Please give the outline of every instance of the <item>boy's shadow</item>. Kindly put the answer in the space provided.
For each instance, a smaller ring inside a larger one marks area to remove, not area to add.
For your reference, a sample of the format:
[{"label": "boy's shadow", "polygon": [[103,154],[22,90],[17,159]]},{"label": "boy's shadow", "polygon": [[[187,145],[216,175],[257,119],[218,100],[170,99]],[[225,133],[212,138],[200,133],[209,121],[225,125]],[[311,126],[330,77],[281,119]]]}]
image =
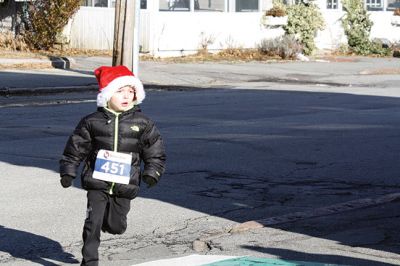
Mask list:
[{"label": "boy's shadow", "polygon": [[73,255],[64,251],[61,245],[57,242],[48,238],[27,232],[5,227],[0,224],[0,251],[3,252],[8,253],[13,257],[31,261],[43,265],[59,265],[50,261],[46,260],[47,259],[63,263],[68,263],[72,264],[79,263],[79,261],[75,259]]}]

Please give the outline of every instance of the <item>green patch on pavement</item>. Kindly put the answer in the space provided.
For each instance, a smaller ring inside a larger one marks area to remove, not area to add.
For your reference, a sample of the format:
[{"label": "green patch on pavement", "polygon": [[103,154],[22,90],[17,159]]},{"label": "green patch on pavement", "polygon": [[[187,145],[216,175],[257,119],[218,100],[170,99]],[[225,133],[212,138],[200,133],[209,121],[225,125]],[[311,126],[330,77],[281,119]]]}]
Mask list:
[{"label": "green patch on pavement", "polygon": [[237,258],[225,260],[203,265],[204,266],[340,266],[336,264],[328,264],[312,262],[300,261],[293,261],[278,259],[259,258],[251,257],[239,257],[241,258]]}]

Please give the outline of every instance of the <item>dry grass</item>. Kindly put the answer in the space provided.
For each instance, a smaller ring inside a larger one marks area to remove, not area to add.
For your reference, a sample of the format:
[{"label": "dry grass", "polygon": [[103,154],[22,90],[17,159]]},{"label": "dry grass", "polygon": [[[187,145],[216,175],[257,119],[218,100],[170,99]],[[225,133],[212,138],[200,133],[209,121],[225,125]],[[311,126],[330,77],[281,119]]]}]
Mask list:
[{"label": "dry grass", "polygon": [[28,48],[22,36],[14,36],[13,32],[8,31],[4,31],[6,32],[0,32],[0,50],[11,51],[28,51]]},{"label": "dry grass", "polygon": [[216,53],[210,53],[205,50],[199,50],[199,52],[193,55],[189,55],[180,57],[176,57],[158,58],[152,56],[146,55],[141,56],[140,59],[144,61],[155,61],[177,63],[204,62],[213,61],[227,61],[232,62],[239,61],[237,62],[260,61],[282,61],[280,57],[276,56],[268,56],[262,53],[260,53],[258,49],[226,49]]},{"label": "dry grass", "polygon": [[364,70],[359,73],[362,75],[396,75],[400,74],[400,68],[383,68],[379,69],[370,69]]},{"label": "dry grass", "polygon": [[7,69],[29,69],[27,70],[34,69],[49,69],[53,68],[50,63],[24,63],[12,64],[12,66],[11,66],[7,64],[1,64],[0,62],[0,70]]},{"label": "dry grass", "polygon": [[55,56],[112,56],[112,50],[99,50],[81,49],[54,49],[44,52],[46,55]]},{"label": "dry grass", "polygon": [[0,58],[47,58],[47,56],[32,52],[25,51],[25,52],[18,51],[2,50],[0,48]]},{"label": "dry grass", "polygon": [[[196,54],[178,57],[169,57],[161,58],[143,54],[139,57],[141,61],[151,61],[173,63],[211,62],[248,62],[252,61],[275,62],[281,62],[292,61],[290,60],[285,60],[278,56],[267,55],[261,52],[257,49],[247,49],[229,48],[216,53],[211,53],[205,50],[199,50]],[[59,49],[55,49],[48,51],[14,51],[7,49],[0,49],[0,58],[47,58],[51,56],[59,57],[78,56],[112,56],[112,50],[90,50],[68,49],[61,50]],[[334,62],[354,62],[358,60],[358,57],[341,56],[329,54],[328,53],[316,57],[318,58]]]},{"label": "dry grass", "polygon": [[[7,32],[5,33],[0,33],[0,58],[25,58],[43,58],[51,56],[61,57],[76,56],[112,56],[112,50],[92,50],[72,49],[64,47],[58,47],[48,50],[30,50],[21,37],[15,39],[11,32]],[[282,59],[278,56],[273,56],[264,54],[258,49],[229,48],[216,53],[211,53],[206,50],[208,49],[200,49],[196,54],[179,57],[157,58],[153,56],[145,55],[141,55],[140,59],[146,61],[178,62],[190,62],[213,61],[276,61]]]},{"label": "dry grass", "polygon": [[[275,62],[279,61],[284,62],[279,56],[268,56],[260,52],[256,49],[227,49],[217,53],[210,53],[206,51],[199,51],[197,54],[180,57],[157,58],[149,55],[140,55],[140,61],[150,61],[172,63],[188,63],[211,62],[248,62],[252,61]],[[112,51],[87,50],[69,49],[62,50],[54,49],[50,51],[15,51],[0,49],[0,58],[39,58],[47,59],[51,56],[57,57],[80,56],[112,56]],[[29,69],[36,68],[34,69],[52,68],[52,66],[47,63],[36,63],[32,64],[28,63],[7,65],[8,64],[1,64],[1,59],[0,60],[0,69],[6,69],[10,68],[15,69]]]},{"label": "dry grass", "polygon": [[318,56],[317,58],[321,60],[325,60],[331,62],[339,62],[350,63],[357,62],[359,61],[359,57],[349,55],[345,56],[334,56],[327,55],[323,56]]},{"label": "dry grass", "polygon": [[96,50],[70,49],[67,47],[62,47],[58,45],[54,48],[47,50],[30,50],[21,35],[15,36],[11,31],[6,31],[4,32],[0,32],[0,57],[7,57],[12,56],[17,57],[31,57],[33,58],[49,56],[112,56],[112,50]]}]

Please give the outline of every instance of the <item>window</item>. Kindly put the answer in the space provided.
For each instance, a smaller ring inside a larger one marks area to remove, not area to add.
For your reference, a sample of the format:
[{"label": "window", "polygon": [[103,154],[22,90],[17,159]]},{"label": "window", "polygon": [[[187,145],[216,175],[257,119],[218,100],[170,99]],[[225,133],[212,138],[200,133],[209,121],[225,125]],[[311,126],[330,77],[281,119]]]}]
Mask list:
[{"label": "window", "polygon": [[197,11],[224,11],[225,7],[225,1],[223,0],[194,0],[194,10]]},{"label": "window", "polygon": [[259,9],[259,1],[257,0],[236,0],[235,5],[236,6],[235,11],[238,12],[257,12]]},{"label": "window", "polygon": [[338,9],[338,0],[327,0],[327,9]]},{"label": "window", "polygon": [[93,1],[91,0],[82,0],[81,3],[82,6],[93,6]]},{"label": "window", "polygon": [[[81,3],[82,6],[97,7],[108,7],[108,0],[82,0]],[[115,0],[113,0],[114,2],[113,8],[115,5]],[[111,5],[112,1],[110,4]]]},{"label": "window", "polygon": [[94,0],[94,6],[97,7],[108,7],[108,0]]},{"label": "window", "polygon": [[400,8],[400,0],[387,0],[387,10],[393,10],[397,8]]},{"label": "window", "polygon": [[159,0],[159,11],[179,11],[212,12],[222,12],[226,11],[231,12],[233,11],[238,12],[259,12],[260,0]]},{"label": "window", "polygon": [[[81,6],[98,7],[108,7],[115,8],[116,2],[116,0],[81,0]],[[140,3],[140,5],[141,9],[147,9],[147,0],[141,0]]]},{"label": "window", "polygon": [[292,5],[296,4],[296,1],[294,0],[284,0],[281,2],[285,5]]},{"label": "window", "polygon": [[162,11],[190,11],[190,0],[159,0],[159,10]]},{"label": "window", "polygon": [[384,10],[383,9],[383,1],[381,0],[365,0],[366,2],[365,1],[365,5],[367,9],[367,10],[372,11]]}]

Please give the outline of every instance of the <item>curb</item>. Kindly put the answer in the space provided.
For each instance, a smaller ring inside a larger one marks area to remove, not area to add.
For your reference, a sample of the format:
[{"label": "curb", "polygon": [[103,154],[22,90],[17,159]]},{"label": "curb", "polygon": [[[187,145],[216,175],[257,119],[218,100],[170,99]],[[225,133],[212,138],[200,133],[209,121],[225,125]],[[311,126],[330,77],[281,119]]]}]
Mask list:
[{"label": "curb", "polygon": [[70,69],[71,65],[71,64],[75,64],[75,60],[73,58],[63,57],[50,57],[50,60],[52,67],[59,69]]}]

